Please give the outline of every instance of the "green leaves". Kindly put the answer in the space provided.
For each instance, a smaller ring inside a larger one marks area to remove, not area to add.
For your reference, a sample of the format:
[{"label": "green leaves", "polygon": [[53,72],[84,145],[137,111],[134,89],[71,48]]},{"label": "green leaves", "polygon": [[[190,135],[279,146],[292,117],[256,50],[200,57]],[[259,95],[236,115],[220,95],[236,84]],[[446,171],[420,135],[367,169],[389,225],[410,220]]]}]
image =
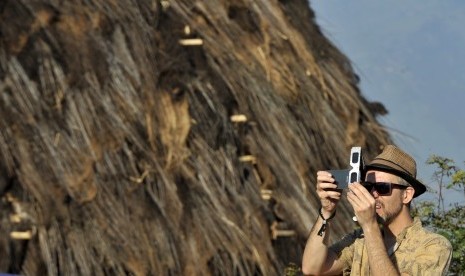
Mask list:
[{"label": "green leaves", "polygon": [[453,186],[458,186],[462,188],[464,188],[465,182],[465,171],[461,169],[459,170],[457,170],[452,176],[452,182],[446,187],[451,188],[455,187]]},{"label": "green leaves", "polygon": [[433,231],[444,236],[451,242],[453,249],[452,259],[449,271],[451,274],[456,275],[465,272],[465,206],[455,206],[440,215],[437,214],[434,207],[434,203],[429,201],[419,202],[413,212],[413,214],[421,218],[423,225]]},{"label": "green leaves", "polygon": [[435,174],[444,174],[448,176],[450,176],[455,168],[455,164],[454,160],[436,155],[431,155],[426,162],[426,164],[432,165],[436,165],[437,166],[439,170],[437,170]]},{"label": "green leaves", "polygon": [[463,190],[465,199],[465,171],[456,166],[454,160],[435,155],[429,157],[426,163],[432,165],[436,165],[437,169],[432,177],[437,181],[438,190],[438,202],[428,201],[424,201],[417,203],[412,211],[413,215],[420,217],[424,226],[439,234],[443,235],[451,242],[453,249],[452,258],[449,273],[453,275],[462,275],[465,271],[465,206],[457,204],[447,209],[440,208],[443,204],[441,193],[442,188],[458,190]]}]

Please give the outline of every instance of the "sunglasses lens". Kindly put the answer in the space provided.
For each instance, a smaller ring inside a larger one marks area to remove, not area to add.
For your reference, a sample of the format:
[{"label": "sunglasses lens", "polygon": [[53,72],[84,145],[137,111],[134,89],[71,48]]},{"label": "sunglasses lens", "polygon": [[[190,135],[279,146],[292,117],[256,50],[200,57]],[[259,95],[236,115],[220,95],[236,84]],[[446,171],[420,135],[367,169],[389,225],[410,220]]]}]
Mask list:
[{"label": "sunglasses lens", "polygon": [[372,189],[374,185],[374,184],[370,182],[364,182],[363,185],[370,193]]},{"label": "sunglasses lens", "polygon": [[391,189],[390,190],[391,186],[390,183],[384,183],[380,182],[382,183],[377,183],[375,186],[376,191],[381,195],[389,194]]},{"label": "sunglasses lens", "polygon": [[373,182],[364,182],[363,185],[370,193],[374,187],[376,191],[379,195],[385,195],[390,193],[391,191],[391,183],[381,182],[371,183]]}]

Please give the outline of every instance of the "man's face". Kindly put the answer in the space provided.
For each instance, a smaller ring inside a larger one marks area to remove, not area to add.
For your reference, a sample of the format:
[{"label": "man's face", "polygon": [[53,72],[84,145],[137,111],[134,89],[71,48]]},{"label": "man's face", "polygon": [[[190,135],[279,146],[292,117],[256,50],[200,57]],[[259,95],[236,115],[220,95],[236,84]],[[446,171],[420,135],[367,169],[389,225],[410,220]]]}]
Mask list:
[{"label": "man's face", "polygon": [[[374,187],[370,192],[374,198],[376,202],[376,212],[378,217],[378,221],[383,224],[387,224],[397,217],[401,211],[403,206],[402,197],[403,189],[396,186],[392,186],[392,190],[390,194],[384,195],[380,195]],[[366,181],[374,183],[379,182],[399,183],[399,177],[395,175],[389,173],[371,170],[366,173]]]}]

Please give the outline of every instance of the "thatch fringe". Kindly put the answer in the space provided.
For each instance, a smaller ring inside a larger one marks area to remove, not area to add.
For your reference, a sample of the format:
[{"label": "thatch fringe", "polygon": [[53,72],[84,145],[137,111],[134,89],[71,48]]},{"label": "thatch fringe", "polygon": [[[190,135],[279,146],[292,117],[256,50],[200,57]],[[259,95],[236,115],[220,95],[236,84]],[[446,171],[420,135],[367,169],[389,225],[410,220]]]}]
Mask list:
[{"label": "thatch fringe", "polygon": [[[1,207],[0,270],[35,275],[280,275],[289,262],[299,263],[304,240],[317,213],[318,202],[313,187],[315,170],[345,167],[350,146],[361,145],[371,154],[390,139],[369,109],[369,103],[360,94],[349,61],[321,35],[306,1],[250,0],[174,1],[79,1],[75,2],[7,0],[0,4],[0,180]],[[336,235],[351,227],[349,209],[342,209],[335,224]]]}]

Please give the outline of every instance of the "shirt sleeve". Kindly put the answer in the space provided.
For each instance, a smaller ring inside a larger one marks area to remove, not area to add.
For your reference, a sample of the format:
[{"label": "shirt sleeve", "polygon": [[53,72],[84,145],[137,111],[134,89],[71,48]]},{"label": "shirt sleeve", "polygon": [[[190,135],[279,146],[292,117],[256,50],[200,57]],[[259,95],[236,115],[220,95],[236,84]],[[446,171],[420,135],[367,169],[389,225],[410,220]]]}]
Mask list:
[{"label": "shirt sleeve", "polygon": [[408,265],[404,267],[408,270],[403,272],[405,272],[411,275],[446,275],[448,271],[452,255],[452,247],[449,241],[445,238],[441,236],[437,235],[436,237],[428,241],[422,246],[418,246],[417,250],[414,252],[415,256],[415,262],[412,262]]}]

